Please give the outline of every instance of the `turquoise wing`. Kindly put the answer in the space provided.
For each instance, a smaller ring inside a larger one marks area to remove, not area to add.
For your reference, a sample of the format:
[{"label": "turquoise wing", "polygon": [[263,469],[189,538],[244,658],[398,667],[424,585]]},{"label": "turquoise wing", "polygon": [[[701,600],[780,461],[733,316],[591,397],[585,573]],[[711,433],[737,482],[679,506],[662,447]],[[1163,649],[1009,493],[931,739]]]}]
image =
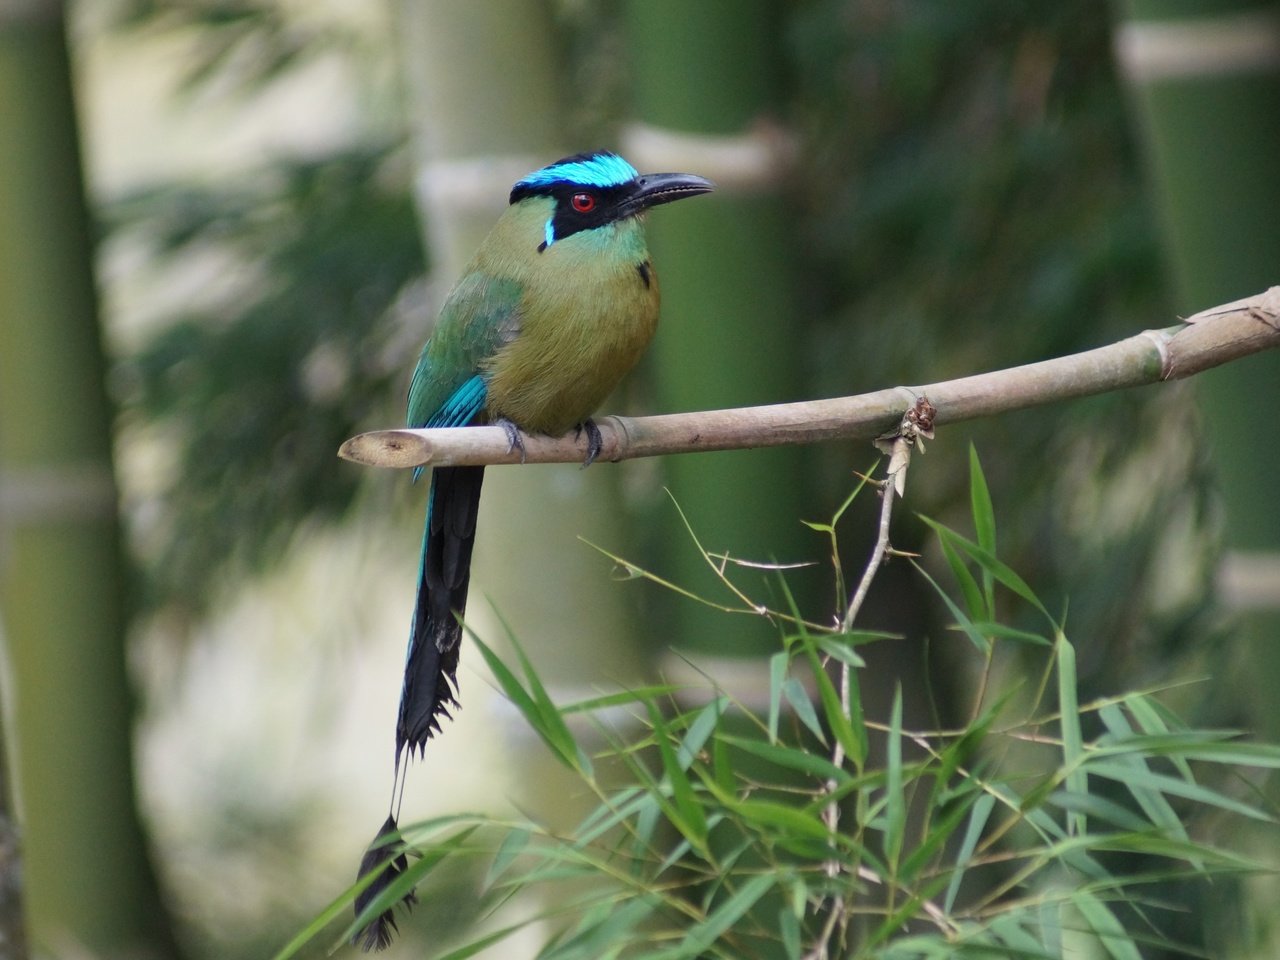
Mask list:
[{"label": "turquoise wing", "polygon": [[473,422],[484,408],[487,392],[482,366],[494,353],[519,334],[521,287],[514,281],[472,273],[460,280],[444,303],[433,334],[421,354],[409,388],[407,420],[410,427],[461,426]]}]

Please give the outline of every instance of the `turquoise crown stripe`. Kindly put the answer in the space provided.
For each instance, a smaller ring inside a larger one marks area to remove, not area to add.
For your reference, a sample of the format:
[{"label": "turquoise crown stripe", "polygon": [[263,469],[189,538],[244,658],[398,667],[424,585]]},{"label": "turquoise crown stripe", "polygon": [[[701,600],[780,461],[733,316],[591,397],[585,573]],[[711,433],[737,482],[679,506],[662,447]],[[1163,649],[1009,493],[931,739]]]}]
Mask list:
[{"label": "turquoise crown stripe", "polygon": [[578,157],[562,160],[529,174],[515,185],[516,189],[548,186],[558,183],[568,183],[590,187],[604,188],[623,185],[639,176],[638,171],[619,155],[609,152],[601,152],[585,157]]}]

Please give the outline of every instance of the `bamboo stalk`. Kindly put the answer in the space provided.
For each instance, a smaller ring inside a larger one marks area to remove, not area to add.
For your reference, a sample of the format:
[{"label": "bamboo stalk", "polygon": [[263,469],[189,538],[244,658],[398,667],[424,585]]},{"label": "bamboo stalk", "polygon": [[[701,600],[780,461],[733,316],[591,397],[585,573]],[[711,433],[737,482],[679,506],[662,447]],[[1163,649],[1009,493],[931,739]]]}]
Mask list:
[{"label": "bamboo stalk", "polygon": [[0,836],[0,915],[6,918],[0,958],[20,957],[23,952],[9,923],[19,903],[12,877],[19,868],[29,947],[37,955],[176,957],[178,950],[152,868],[138,811],[133,772],[134,703],[126,668],[127,591],[113,476],[111,426],[92,266],[92,225],[85,203],[63,3],[0,0],[0,598],[6,659],[6,718],[15,806],[21,813],[21,863],[11,842]]},{"label": "bamboo stalk", "polygon": [[[1199,312],[1180,326],[1144,332],[1100,348],[1045,361],[922,386],[890,388],[855,396],[772,405],[643,417],[605,416],[596,421],[603,443],[600,460],[615,461],[661,455],[846,440],[871,440],[894,425],[918,395],[928,396],[937,409],[935,423],[939,426],[1111,391],[1185,378],[1244,356],[1280,346],[1280,289],[1278,285],[1259,295]],[[487,426],[439,429],[392,429],[361,434],[343,443],[338,456],[365,465],[397,468],[481,464],[581,462],[586,456],[586,437],[525,435],[523,452],[511,449],[504,429]]]}]

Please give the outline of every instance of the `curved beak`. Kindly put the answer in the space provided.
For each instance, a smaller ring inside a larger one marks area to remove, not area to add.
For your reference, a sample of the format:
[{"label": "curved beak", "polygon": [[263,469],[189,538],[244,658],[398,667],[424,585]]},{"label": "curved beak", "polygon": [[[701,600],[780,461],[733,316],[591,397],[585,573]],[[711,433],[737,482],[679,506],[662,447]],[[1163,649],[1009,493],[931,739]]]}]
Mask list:
[{"label": "curved beak", "polygon": [[715,186],[713,182],[697,175],[682,173],[643,174],[635,182],[635,190],[620,204],[622,216],[632,216],[643,212],[651,207],[681,199],[708,193],[714,190]]}]

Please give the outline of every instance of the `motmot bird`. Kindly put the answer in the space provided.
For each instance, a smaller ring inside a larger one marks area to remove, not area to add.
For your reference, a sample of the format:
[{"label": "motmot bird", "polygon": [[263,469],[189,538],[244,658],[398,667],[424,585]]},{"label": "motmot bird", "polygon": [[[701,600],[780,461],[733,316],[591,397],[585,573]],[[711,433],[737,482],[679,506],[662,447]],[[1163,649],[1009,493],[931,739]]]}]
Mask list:
[{"label": "motmot bird", "polygon": [[[433,333],[421,352],[408,393],[408,424],[412,427],[504,426],[513,449],[522,447],[521,432],[561,435],[574,428],[587,436],[586,467],[600,454],[601,436],[590,416],[638,360],[657,329],[660,285],[644,239],[643,216],[650,207],[712,191],[711,181],[684,173],[642,174],[615,153],[600,151],[569,156],[527,175],[512,187],[507,207],[443,303]],[[431,475],[417,589],[395,735],[395,780],[391,815],[362,863],[361,874],[392,861],[356,901],[357,913],[404,868],[405,860],[386,851],[385,840],[395,836],[402,756],[420,754],[457,702],[456,673],[484,467],[435,467]],[[368,950],[387,946],[396,924],[390,908],[355,936]]]}]

